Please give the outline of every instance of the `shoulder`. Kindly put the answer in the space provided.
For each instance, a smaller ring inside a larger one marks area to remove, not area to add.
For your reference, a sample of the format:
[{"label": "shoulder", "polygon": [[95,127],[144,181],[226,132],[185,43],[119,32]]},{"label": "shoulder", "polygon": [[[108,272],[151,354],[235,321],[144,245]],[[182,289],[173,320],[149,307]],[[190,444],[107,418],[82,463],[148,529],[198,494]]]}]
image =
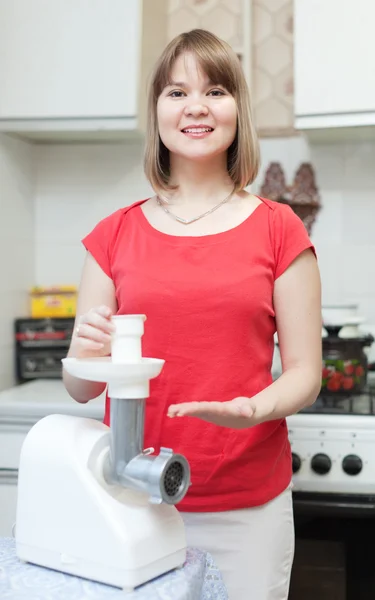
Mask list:
[{"label": "shoulder", "polygon": [[118,209],[102,219],[98,224],[98,226],[112,230],[121,225],[124,220],[125,220],[126,216],[130,213],[136,208],[146,202],[149,198],[137,201],[128,206]]},{"label": "shoulder", "polygon": [[289,205],[284,203],[270,200],[266,198],[258,197],[261,202],[268,208],[268,213],[270,228],[274,236],[280,236],[296,230],[303,234],[307,234],[306,228],[302,220],[293,210]]},{"label": "shoulder", "polygon": [[125,228],[126,218],[136,207],[147,201],[146,199],[134,203],[126,207],[117,210],[98,222],[91,232],[83,238],[82,242],[87,251],[89,251],[101,267],[104,272],[110,277],[112,277],[112,266],[115,247],[119,240],[123,239],[125,235]]},{"label": "shoulder", "polygon": [[131,205],[118,209],[99,221],[85,238],[83,241],[85,245],[88,240],[97,240],[101,245],[114,243],[118,236],[122,234],[124,228],[127,221],[127,215],[131,214],[134,209],[148,200],[146,199],[132,203]]},{"label": "shoulder", "polygon": [[296,216],[295,214],[289,205],[281,202],[275,201],[270,200],[266,198],[258,196],[259,200],[269,209],[270,216],[273,218],[286,218]]},{"label": "shoulder", "polygon": [[307,249],[311,249],[316,257],[316,251],[311,241],[306,227],[303,221],[293,210],[289,205],[263,198],[258,198],[269,208],[269,231],[275,259],[275,279],[281,275],[295,259],[300,254]]}]

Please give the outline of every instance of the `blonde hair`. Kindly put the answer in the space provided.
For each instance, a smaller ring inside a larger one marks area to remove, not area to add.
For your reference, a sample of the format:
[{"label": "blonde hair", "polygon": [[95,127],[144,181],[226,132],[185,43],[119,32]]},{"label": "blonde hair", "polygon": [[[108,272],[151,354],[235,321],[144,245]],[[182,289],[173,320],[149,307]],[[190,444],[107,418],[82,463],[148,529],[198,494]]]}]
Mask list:
[{"label": "blonde hair", "polygon": [[178,35],[167,46],[157,62],[152,75],[148,97],[147,136],[144,160],[144,168],[146,176],[154,190],[158,193],[165,190],[176,189],[170,183],[169,151],[160,139],[157,118],[157,101],[163,90],[168,84],[173,66],[177,58],[184,53],[192,53],[196,58],[200,67],[212,82],[223,85],[235,99],[237,106],[237,130],[235,138],[228,150],[227,169],[235,187],[235,191],[239,191],[254,181],[259,169],[260,157],[258,140],[252,118],[249,91],[238,57],[229,45],[210,32],[199,29],[194,30]]}]

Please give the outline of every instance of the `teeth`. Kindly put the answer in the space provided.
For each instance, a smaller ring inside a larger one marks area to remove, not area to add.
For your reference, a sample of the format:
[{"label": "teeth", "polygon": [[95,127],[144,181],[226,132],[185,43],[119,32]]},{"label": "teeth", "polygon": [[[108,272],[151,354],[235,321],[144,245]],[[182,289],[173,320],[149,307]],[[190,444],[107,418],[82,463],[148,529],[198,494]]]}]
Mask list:
[{"label": "teeth", "polygon": [[183,131],[189,133],[201,133],[208,132],[212,131],[212,128],[188,128],[183,130]]}]

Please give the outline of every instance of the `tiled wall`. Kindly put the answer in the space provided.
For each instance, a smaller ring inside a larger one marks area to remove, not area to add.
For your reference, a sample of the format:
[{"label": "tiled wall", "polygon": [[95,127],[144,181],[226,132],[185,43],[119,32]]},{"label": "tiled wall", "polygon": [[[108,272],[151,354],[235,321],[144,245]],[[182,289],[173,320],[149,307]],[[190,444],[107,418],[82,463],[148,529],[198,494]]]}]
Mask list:
[{"label": "tiled wall", "polygon": [[242,16],[243,8],[243,0],[169,0],[168,38],[170,39],[183,32],[196,28],[201,28],[209,30],[228,42],[235,49],[242,53],[243,43],[244,45]]},{"label": "tiled wall", "polygon": [[120,207],[147,196],[152,192],[144,177],[142,167],[142,148],[138,143],[126,145],[116,144],[112,145],[72,146],[41,146],[34,148],[37,161],[36,227],[36,282],[41,285],[58,284],[78,284],[84,253],[80,240],[101,219]]},{"label": "tiled wall", "polygon": [[14,381],[13,336],[12,326],[14,318],[25,315],[27,311],[27,295],[26,290],[35,282],[34,261],[34,200],[33,196],[34,180],[33,158],[30,145],[10,138],[6,136],[0,135],[0,280],[1,284],[0,305],[0,390],[11,386]]},{"label": "tiled wall", "polygon": [[255,118],[258,130],[262,136],[286,135],[294,131],[293,125],[294,121],[293,98],[294,87],[293,76],[293,0],[252,0],[252,52],[253,56],[252,91]]},{"label": "tiled wall", "polygon": [[[375,143],[368,143],[310,146],[301,137],[262,139],[262,169],[252,191],[258,191],[268,164],[273,160],[281,161],[290,183],[301,161],[308,160],[314,165],[323,206],[313,230],[312,237],[317,247],[323,283],[323,299],[325,303],[352,301],[358,302],[360,310],[371,325],[375,327],[375,152]],[[151,191],[142,173],[142,149],[138,144],[107,146],[42,146],[37,149],[36,246],[36,281],[41,284],[78,283],[84,253],[79,240],[97,221],[117,208],[147,196]]]}]

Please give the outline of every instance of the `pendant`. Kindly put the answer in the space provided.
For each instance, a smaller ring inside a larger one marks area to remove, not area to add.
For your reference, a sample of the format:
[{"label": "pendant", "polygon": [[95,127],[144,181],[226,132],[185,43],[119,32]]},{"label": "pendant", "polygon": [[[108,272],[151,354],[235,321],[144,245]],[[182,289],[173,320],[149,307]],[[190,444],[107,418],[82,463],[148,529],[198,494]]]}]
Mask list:
[{"label": "pendant", "polygon": [[175,215],[173,215],[176,220],[181,223],[186,225],[190,224],[196,220],[198,219],[193,219],[187,220],[182,218]]}]

